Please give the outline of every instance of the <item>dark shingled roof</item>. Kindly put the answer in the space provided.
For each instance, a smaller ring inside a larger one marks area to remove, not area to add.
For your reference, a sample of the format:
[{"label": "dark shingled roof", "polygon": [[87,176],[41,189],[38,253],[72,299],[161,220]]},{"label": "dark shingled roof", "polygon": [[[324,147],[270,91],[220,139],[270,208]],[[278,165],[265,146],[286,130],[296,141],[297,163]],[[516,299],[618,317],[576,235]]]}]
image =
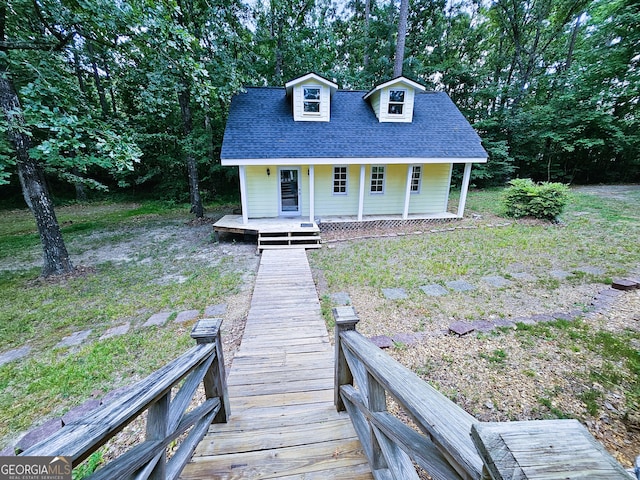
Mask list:
[{"label": "dark shingled roof", "polygon": [[246,93],[237,94],[232,100],[221,152],[221,159],[318,158],[446,158],[477,158],[482,161],[488,156],[481,145],[479,137],[448,96],[441,92],[415,95],[413,123],[382,123],[378,121],[369,103],[363,99],[364,91],[336,91],[331,102],[331,122],[316,122],[294,121],[291,104],[283,88],[247,88]]}]

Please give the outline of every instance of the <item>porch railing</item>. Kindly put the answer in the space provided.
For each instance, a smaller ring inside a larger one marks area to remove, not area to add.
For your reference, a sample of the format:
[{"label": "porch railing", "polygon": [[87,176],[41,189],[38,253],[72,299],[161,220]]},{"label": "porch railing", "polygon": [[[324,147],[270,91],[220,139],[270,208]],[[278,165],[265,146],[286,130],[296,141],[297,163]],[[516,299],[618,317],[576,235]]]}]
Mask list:
[{"label": "porch railing", "polygon": [[[127,393],[94,413],[65,426],[54,435],[21,453],[24,456],[67,456],[75,467],[106,443],[111,438],[147,410],[146,435],[144,440],[94,473],[90,478],[107,480],[131,478],[140,479],[176,479],[212,423],[224,423],[228,420],[229,408],[222,344],[219,333],[221,319],[202,319],[196,325],[191,334],[198,344],[184,354],[138,383]],[[205,400],[187,412],[200,383],[204,384]],[[189,432],[171,458],[167,460],[166,448],[191,428]],[[172,389],[178,385],[179,389],[172,398]]]}]

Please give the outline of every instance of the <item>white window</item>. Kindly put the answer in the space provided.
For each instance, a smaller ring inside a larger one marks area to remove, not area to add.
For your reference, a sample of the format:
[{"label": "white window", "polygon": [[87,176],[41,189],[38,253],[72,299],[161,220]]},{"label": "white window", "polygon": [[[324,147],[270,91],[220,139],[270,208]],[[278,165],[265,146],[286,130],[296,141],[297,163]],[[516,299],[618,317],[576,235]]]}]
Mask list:
[{"label": "white window", "polygon": [[384,193],[385,171],[385,166],[371,166],[371,174],[370,193],[377,193],[381,194]]},{"label": "white window", "polygon": [[405,96],[406,90],[395,89],[397,90],[389,90],[389,94],[388,113],[394,115],[402,115],[404,108]]},{"label": "white window", "polygon": [[420,193],[421,186],[422,172],[422,165],[412,165],[411,185],[410,189],[411,193]]},{"label": "white window", "polygon": [[318,86],[304,86],[303,89],[303,96],[304,108],[303,110],[305,114],[320,114],[321,88]]},{"label": "white window", "polygon": [[348,175],[347,166],[335,166],[333,170],[333,194],[347,195],[348,191]]}]

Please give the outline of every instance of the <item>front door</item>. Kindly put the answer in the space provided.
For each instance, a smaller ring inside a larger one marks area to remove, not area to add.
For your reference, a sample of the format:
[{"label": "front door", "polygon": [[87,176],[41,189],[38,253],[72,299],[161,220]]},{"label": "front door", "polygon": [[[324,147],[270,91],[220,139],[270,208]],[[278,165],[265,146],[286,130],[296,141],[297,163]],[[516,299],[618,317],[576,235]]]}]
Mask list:
[{"label": "front door", "polygon": [[301,211],[300,207],[301,203],[300,172],[300,168],[282,168],[279,170],[280,184],[279,194],[280,200],[280,215],[285,216],[301,216]]}]

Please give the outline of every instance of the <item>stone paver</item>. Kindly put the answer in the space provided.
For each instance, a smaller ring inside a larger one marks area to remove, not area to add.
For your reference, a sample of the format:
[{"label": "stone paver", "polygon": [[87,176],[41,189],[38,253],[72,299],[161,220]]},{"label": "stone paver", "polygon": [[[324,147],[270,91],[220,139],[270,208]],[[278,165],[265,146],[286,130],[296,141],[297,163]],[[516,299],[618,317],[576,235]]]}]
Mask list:
[{"label": "stone paver", "polygon": [[399,300],[409,298],[404,288],[383,288],[382,291],[385,298],[392,300]]},{"label": "stone paver", "polygon": [[455,280],[457,281],[452,281],[446,282],[446,286],[450,289],[455,291],[460,292],[470,291],[475,289],[475,286],[463,280]]},{"label": "stone paver", "polygon": [[604,268],[586,265],[587,266],[581,266],[575,269],[577,271],[588,274],[595,275],[603,275],[607,272]]},{"label": "stone paver", "polygon": [[96,410],[101,404],[100,400],[96,399],[91,399],[78,406],[72,409],[62,416],[61,420],[63,425],[67,425],[72,422],[80,419],[88,415]]},{"label": "stone paver", "polygon": [[472,325],[476,331],[483,332],[487,332],[491,331],[495,329],[495,325],[494,322],[486,320],[477,320],[472,322]]},{"label": "stone paver", "polygon": [[29,354],[32,348],[28,346],[23,346],[0,354],[0,366],[5,364],[22,358]]},{"label": "stone paver", "polygon": [[19,440],[15,447],[18,452],[22,452],[34,445],[48,438],[53,434],[62,428],[62,422],[61,418],[56,418],[46,422],[38,427],[30,431]]},{"label": "stone paver", "polygon": [[54,348],[62,348],[80,345],[80,344],[84,343],[89,336],[93,330],[89,329],[83,331],[75,332],[68,336],[62,339]]},{"label": "stone paver", "polygon": [[130,324],[128,321],[127,323],[108,329],[104,333],[100,338],[100,340],[104,340],[110,338],[123,335],[127,333],[130,328]]},{"label": "stone paver", "polygon": [[393,342],[402,344],[407,345],[412,345],[418,342],[418,338],[415,334],[407,333],[399,333],[392,336],[392,338]]},{"label": "stone paver", "polygon": [[445,288],[438,284],[432,284],[420,286],[420,288],[426,295],[431,296],[441,296],[446,295],[450,292]]},{"label": "stone paver", "polygon": [[153,315],[142,325],[143,327],[158,326],[163,326],[166,322],[173,312],[160,312]]},{"label": "stone paver", "polygon": [[552,270],[548,272],[550,276],[558,280],[564,280],[570,276],[572,275],[572,273],[567,271],[561,270]]},{"label": "stone paver", "polygon": [[452,323],[449,327],[450,331],[457,334],[461,336],[469,333],[475,330],[475,327],[471,324],[467,322],[461,321]]},{"label": "stone paver", "polygon": [[352,304],[351,299],[348,293],[346,292],[338,292],[330,294],[330,298],[332,302],[333,303],[337,305],[348,306]]},{"label": "stone paver", "polygon": [[379,335],[381,336],[376,336],[370,337],[370,339],[374,344],[380,348],[384,349],[385,348],[389,348],[393,346],[393,341],[390,337],[383,335]]},{"label": "stone paver", "polygon": [[517,272],[510,274],[513,278],[518,280],[527,282],[532,281],[536,281],[537,277],[527,272]]},{"label": "stone paver", "polygon": [[512,282],[505,278],[501,276],[486,276],[481,279],[489,285],[496,288],[501,288],[511,286]]},{"label": "stone paver", "polygon": [[192,320],[196,319],[200,314],[200,310],[189,310],[185,311],[179,312],[175,320],[173,321],[176,323],[183,323]]},{"label": "stone paver", "polygon": [[206,307],[205,310],[204,316],[207,317],[217,317],[221,316],[225,314],[227,310],[227,303],[222,303],[224,304],[220,304]]}]

